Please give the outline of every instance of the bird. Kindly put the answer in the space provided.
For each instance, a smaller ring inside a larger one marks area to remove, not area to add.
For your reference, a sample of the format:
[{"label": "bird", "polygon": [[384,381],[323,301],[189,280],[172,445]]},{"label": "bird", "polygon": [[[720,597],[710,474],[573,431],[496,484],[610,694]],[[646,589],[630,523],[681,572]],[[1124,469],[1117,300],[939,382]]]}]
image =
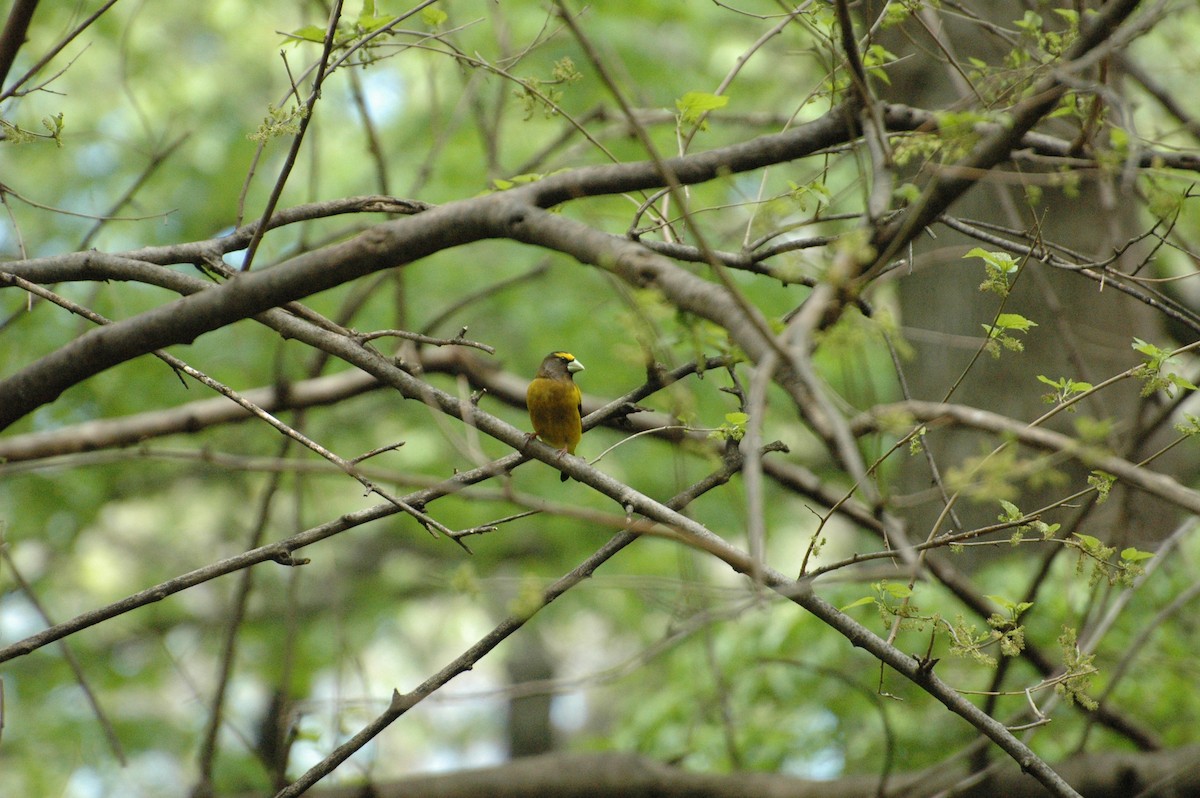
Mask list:
[{"label": "bird", "polygon": [[[556,351],[549,354],[543,359],[537,372],[527,389],[526,401],[535,435],[551,446],[559,448],[561,453],[573,454],[582,434],[581,417],[581,392],[574,382],[573,374],[584,369],[583,364],[569,352]],[[569,476],[563,472],[560,480],[565,482]]]}]

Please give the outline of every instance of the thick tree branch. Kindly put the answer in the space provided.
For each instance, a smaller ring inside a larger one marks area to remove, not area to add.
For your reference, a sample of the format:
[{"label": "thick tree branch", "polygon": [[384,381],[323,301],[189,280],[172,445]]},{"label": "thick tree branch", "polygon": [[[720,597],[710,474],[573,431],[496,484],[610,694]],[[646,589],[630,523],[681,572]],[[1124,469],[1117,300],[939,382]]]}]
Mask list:
[{"label": "thick tree branch", "polygon": [[419,224],[404,224],[410,220],[382,224],[349,241],[300,255],[282,267],[237,275],[226,283],[108,326],[89,331],[63,347],[0,382],[0,430],[37,407],[53,401],[63,390],[115,365],[154,350],[181,343],[189,343],[202,334],[383,269],[397,266],[446,248],[488,236],[487,214],[463,214],[464,207],[452,204],[421,215]]},{"label": "thick tree branch", "polygon": [[[67,388],[110,367],[156,349],[191,341],[207,332],[375,272],[417,260],[438,251],[485,238],[503,236],[523,200],[545,207],[576,197],[633,190],[660,185],[662,179],[654,163],[590,167],[560,175],[503,194],[474,198],[432,209],[414,218],[380,224],[348,241],[300,255],[272,269],[238,275],[228,282],[112,325],[89,332],[0,382],[0,429],[54,399]],[[730,172],[743,171],[808,155],[854,136],[853,126],[836,109],[819,120],[784,133],[733,146],[668,161],[681,182],[702,182]],[[22,263],[5,264],[7,272],[27,278]]]},{"label": "thick tree branch", "polygon": [[[85,335],[0,382],[0,429],[55,398],[68,387],[118,363],[173,344],[188,343],[204,333],[379,270],[416,260],[443,249],[502,234],[508,223],[505,212],[524,200],[546,208],[570,199],[662,187],[660,165],[649,162],[588,167],[553,176],[503,194],[469,200],[426,211],[415,218],[381,224],[348,241],[301,255],[264,273],[244,275],[201,293]],[[836,108],[819,119],[786,132],[664,162],[681,184],[693,184],[802,157],[857,137],[857,124],[847,108]],[[248,243],[258,225],[250,225],[229,237],[195,244],[123,253],[129,261],[205,263]],[[81,263],[115,256],[80,254],[5,264],[6,271],[36,282],[61,280]],[[983,170],[997,162],[1022,140],[1026,127],[1018,135],[1012,128],[999,131],[960,167]],[[921,211],[932,219],[975,180],[973,176],[943,182]],[[421,209],[418,204],[398,204],[389,198],[355,198],[349,206],[332,211],[371,210],[410,212]],[[885,115],[889,125],[910,129],[930,122],[921,112],[891,105]],[[1039,104],[1020,117],[1031,126],[1045,109]],[[291,213],[297,220],[330,213],[330,208]],[[910,211],[905,219],[890,226],[895,232],[922,216]],[[290,222],[289,211],[272,218],[272,225]],[[889,241],[901,240],[889,232]]]},{"label": "thick tree branch", "polygon": [[[756,772],[700,773],[629,753],[563,754],[524,758],[491,767],[432,775],[415,775],[396,782],[370,784],[369,793],[374,798],[474,798],[483,794],[493,798],[526,798],[543,795],[558,798],[878,798],[881,780],[875,775],[848,776],[826,780],[808,780],[782,774]],[[1055,769],[1089,798],[1192,798],[1200,795],[1200,747],[1193,746],[1150,754],[1106,752],[1073,757],[1055,764]],[[952,794],[961,798],[1044,798],[1047,793],[1036,781],[1012,764],[969,786],[959,786],[969,773],[954,767],[896,775],[886,781],[886,794],[914,798],[932,798],[958,786]],[[306,794],[314,798],[360,798],[363,786],[311,790]]]}]

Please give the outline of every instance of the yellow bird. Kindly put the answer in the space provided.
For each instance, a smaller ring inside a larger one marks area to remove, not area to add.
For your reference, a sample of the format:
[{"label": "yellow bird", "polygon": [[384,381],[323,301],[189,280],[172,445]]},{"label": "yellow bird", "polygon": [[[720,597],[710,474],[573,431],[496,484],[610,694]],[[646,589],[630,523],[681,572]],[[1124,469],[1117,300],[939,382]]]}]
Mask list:
[{"label": "yellow bird", "polygon": [[[574,382],[573,374],[584,369],[583,364],[568,352],[555,351],[545,357],[527,390],[527,404],[535,435],[551,446],[573,455],[582,433],[581,418],[581,392]],[[565,482],[569,477],[563,472],[560,479]]]}]

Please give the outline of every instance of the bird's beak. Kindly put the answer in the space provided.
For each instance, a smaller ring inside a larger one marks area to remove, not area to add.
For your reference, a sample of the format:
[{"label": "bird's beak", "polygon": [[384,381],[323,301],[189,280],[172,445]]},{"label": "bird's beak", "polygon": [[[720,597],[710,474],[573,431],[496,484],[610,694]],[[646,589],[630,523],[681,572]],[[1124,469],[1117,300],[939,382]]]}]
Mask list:
[{"label": "bird's beak", "polygon": [[572,373],[584,370],[585,367],[583,365],[578,359],[572,360],[567,363],[567,370]]}]

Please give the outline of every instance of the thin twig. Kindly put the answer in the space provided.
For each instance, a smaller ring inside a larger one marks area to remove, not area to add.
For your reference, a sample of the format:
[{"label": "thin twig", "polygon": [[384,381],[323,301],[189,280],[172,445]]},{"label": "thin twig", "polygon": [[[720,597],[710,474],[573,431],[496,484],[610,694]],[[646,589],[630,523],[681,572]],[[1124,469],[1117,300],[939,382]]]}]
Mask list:
[{"label": "thin twig", "polygon": [[296,161],[305,134],[312,119],[317,101],[320,97],[323,83],[328,73],[327,70],[341,16],[342,0],[335,0],[329,16],[322,52],[310,93],[300,120],[297,133],[293,137],[286,158],[260,217],[259,224],[248,245],[241,267],[241,271],[249,271],[261,240],[267,229],[267,222],[272,216]]}]

